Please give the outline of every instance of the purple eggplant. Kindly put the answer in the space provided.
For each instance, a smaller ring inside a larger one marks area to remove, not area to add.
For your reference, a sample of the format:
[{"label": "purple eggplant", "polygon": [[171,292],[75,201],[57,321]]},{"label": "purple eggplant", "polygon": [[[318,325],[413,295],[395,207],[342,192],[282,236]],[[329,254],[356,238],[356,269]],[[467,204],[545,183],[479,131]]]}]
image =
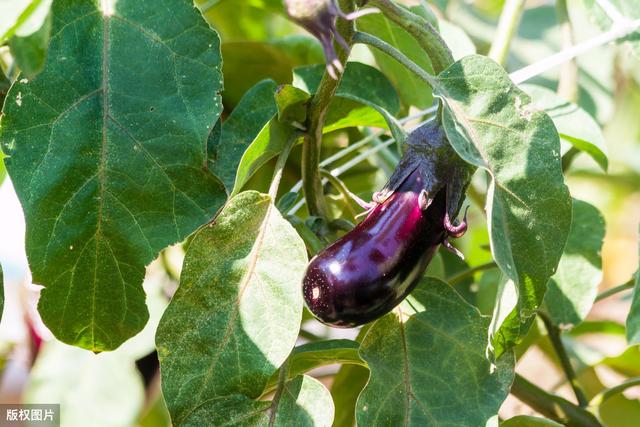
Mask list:
[{"label": "purple eggplant", "polygon": [[326,60],[326,68],[328,73],[334,80],[338,80],[338,74],[343,73],[343,66],[337,57],[333,44],[333,38],[347,51],[349,51],[349,45],[339,33],[336,27],[336,21],[338,17],[348,20],[353,20],[359,17],[370,13],[377,12],[377,9],[369,8],[346,14],[341,11],[335,0],[284,0],[285,5],[288,16],[295,22],[303,27],[318,39],[323,49]]},{"label": "purple eggplant", "polygon": [[352,327],[373,321],[389,312],[409,294],[419,281],[441,243],[455,251],[448,241],[448,237],[460,237],[466,229],[466,221],[456,225],[449,220],[457,214],[472,171],[452,150],[438,125],[430,123],[413,132],[408,139],[408,149],[386,187],[374,196],[374,204],[366,218],[352,230],[329,246],[311,260],[303,280],[303,295],[308,308],[323,323],[337,327]]}]

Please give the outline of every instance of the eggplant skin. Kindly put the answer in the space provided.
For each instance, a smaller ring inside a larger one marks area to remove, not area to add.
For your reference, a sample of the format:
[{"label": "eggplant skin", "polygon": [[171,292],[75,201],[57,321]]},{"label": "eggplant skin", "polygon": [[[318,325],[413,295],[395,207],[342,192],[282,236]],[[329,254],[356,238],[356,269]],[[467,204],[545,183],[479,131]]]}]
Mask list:
[{"label": "eggplant skin", "polygon": [[424,175],[415,169],[383,203],[377,205],[362,222],[311,260],[303,280],[303,295],[308,308],[321,322],[334,327],[353,327],[370,322],[389,312],[409,294],[419,281],[440,244],[445,238],[444,218],[446,211],[446,187],[440,189],[425,210],[421,210],[419,201],[420,193],[426,186]]}]

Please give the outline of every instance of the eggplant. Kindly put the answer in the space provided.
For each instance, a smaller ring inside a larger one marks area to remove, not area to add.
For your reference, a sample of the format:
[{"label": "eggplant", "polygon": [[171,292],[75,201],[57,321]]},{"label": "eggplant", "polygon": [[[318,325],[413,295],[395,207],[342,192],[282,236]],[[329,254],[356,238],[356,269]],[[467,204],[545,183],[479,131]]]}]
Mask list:
[{"label": "eggplant", "polygon": [[353,327],[370,322],[388,313],[415,288],[441,243],[457,253],[447,238],[462,236],[466,229],[466,217],[459,225],[450,221],[458,212],[473,169],[461,160],[449,145],[441,128],[436,123],[429,123],[412,132],[407,141],[408,148],[385,188],[381,192],[374,194],[372,207],[366,218],[353,229],[314,257],[308,266],[303,281],[303,294],[307,306],[317,319],[328,325],[336,327]]},{"label": "eggplant", "polygon": [[288,15],[293,21],[304,28],[317,38],[323,49],[326,61],[326,68],[328,73],[334,80],[338,80],[338,75],[344,71],[343,65],[339,60],[333,45],[333,38],[337,42],[348,52],[350,49],[349,45],[336,29],[336,21],[338,17],[348,20],[353,20],[370,13],[378,12],[378,10],[373,8],[362,9],[358,11],[346,14],[341,11],[335,0],[284,0],[285,7]]}]

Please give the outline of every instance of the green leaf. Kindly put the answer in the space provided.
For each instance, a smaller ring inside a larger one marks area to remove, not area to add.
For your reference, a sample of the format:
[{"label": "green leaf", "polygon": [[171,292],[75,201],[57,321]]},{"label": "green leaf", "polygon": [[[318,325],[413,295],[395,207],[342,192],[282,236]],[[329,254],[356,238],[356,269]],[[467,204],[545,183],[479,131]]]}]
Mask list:
[{"label": "green leaf", "polygon": [[[519,87],[530,96],[537,107],[544,110],[551,118],[562,140],[567,142],[577,149],[586,153],[606,172],[608,166],[607,150],[604,136],[597,122],[583,109],[572,103],[563,99],[552,90],[536,85],[524,84]],[[562,152],[566,152],[569,148],[563,147]]]},{"label": "green leaf", "polygon": [[[44,66],[50,39],[52,20],[47,7],[45,11],[47,13],[43,21],[38,30],[27,35],[21,35],[20,30],[15,36],[10,39],[9,43],[10,49],[23,78],[33,78],[41,71]],[[35,18],[33,15],[30,20]]]},{"label": "green leaf", "polygon": [[[370,48],[371,52],[381,70],[392,82],[397,89],[403,102],[408,106],[412,105],[422,109],[429,107],[433,102],[432,90],[429,85],[416,76],[405,67],[392,58],[377,49]],[[382,14],[371,14],[358,19],[358,29],[372,34],[393,46],[422,68],[428,72],[433,73],[431,63],[427,55],[420,47],[415,39],[399,26],[385,18]],[[421,6],[416,6],[412,10],[421,9]]]},{"label": "green leaf", "polygon": [[15,82],[5,104],[0,142],[7,156],[5,163],[23,207],[27,224],[26,246],[34,281],[45,286],[38,307],[45,323],[61,341],[97,351],[112,350],[142,329],[148,316],[141,284],[148,264],[163,247],[183,239],[212,217],[226,197],[222,185],[206,166],[206,140],[221,111],[219,40],[188,0],[164,0],[161,7],[156,1],[119,0],[112,16],[105,16],[91,0],[79,0],[73,3],[56,1],[52,9],[55,19],[46,67],[34,80]]},{"label": "green leaf", "polygon": [[562,427],[562,425],[554,421],[548,419],[537,417],[529,416],[516,416],[505,421],[500,423],[500,427]]},{"label": "green leaf", "polygon": [[307,262],[306,250],[303,243],[289,223],[284,220],[268,196],[254,191],[246,191],[232,198],[215,219],[196,234],[187,252],[181,277],[181,284],[161,320],[156,337],[156,341],[161,365],[163,393],[175,424],[180,426],[198,406],[207,412],[214,399],[234,394],[243,394],[254,399],[261,394],[269,378],[288,356],[296,341],[302,314],[302,299],[300,285]]},{"label": "green leaf", "polygon": [[291,426],[317,427],[324,426],[328,427],[332,425],[334,414],[334,405],[330,393],[321,382],[316,379],[306,375],[301,375],[287,382],[283,390],[279,401],[273,400],[272,405],[271,412],[275,414],[272,425],[284,427]]},{"label": "green leaf", "polygon": [[304,129],[303,125],[306,121],[307,111],[307,104],[312,95],[302,90],[291,85],[281,85],[278,89],[275,96],[276,103],[278,107],[278,120],[291,124],[299,128]]},{"label": "green leaf", "polygon": [[633,293],[631,308],[626,320],[627,340],[629,344],[640,344],[640,269],[636,274],[636,281]]},{"label": "green leaf", "polygon": [[514,376],[514,359],[511,353],[505,354],[493,368],[485,354],[490,320],[464,301],[449,285],[436,279],[426,278],[407,301],[396,310],[375,323],[364,338],[360,351],[362,357],[369,365],[371,375],[358,400],[356,417],[359,425],[373,426],[382,425],[430,425],[481,426],[496,413],[507,396]]},{"label": "green leaf", "polygon": [[318,380],[305,375],[296,378],[284,384],[283,388],[275,395],[273,401],[254,401],[243,395],[234,395],[215,398],[196,408],[188,416],[181,426],[191,426],[198,427],[208,425],[223,426],[262,426],[266,425],[280,427],[294,426],[307,427],[328,427],[332,424],[334,409],[330,394]]},{"label": "green leaf", "polygon": [[232,191],[236,178],[236,173],[242,157],[246,149],[253,141],[265,125],[274,115],[277,111],[274,96],[277,85],[271,80],[265,80],[257,84],[246,93],[227,119],[222,125],[221,135],[212,164],[212,171],[223,181],[228,192]]},{"label": "green leaf", "polygon": [[[348,127],[361,126],[387,127],[395,133],[404,131],[397,129],[399,125],[393,117],[399,112],[400,107],[399,100],[394,88],[386,77],[373,67],[357,62],[348,62],[344,74],[336,93],[330,104],[323,131],[327,132]],[[324,64],[315,66],[299,67],[294,70],[293,85],[309,93],[316,93],[325,68]]]},{"label": "green leaf", "polygon": [[[358,353],[359,345],[357,342],[345,339],[335,339],[304,344],[295,348],[288,359],[287,374],[288,380],[316,368],[333,364],[352,364],[365,365]],[[280,371],[276,371],[272,376],[265,389],[266,393],[272,390],[277,386]]]},{"label": "green leaf", "polygon": [[71,427],[86,427],[89,419],[91,425],[97,427],[129,426],[134,425],[144,405],[145,393],[143,382],[133,360],[119,352],[107,353],[96,355],[88,351],[65,345],[56,341],[50,341],[42,347],[30,375],[24,398],[24,404],[41,404],[45,402],[59,403],[62,407],[60,425]]},{"label": "green leaf", "polygon": [[545,296],[545,305],[554,324],[569,328],[582,322],[589,312],[596,298],[598,287],[602,279],[602,267],[601,252],[605,231],[605,224],[604,219],[597,208],[585,202],[574,199],[573,204],[571,230],[562,256],[556,272],[549,282],[547,292]]},{"label": "green leaf", "polygon": [[[503,272],[516,284],[518,297],[517,316],[509,316],[511,321],[524,322],[533,315],[543,299],[547,283],[557,266],[568,235],[571,219],[571,198],[562,176],[559,139],[552,121],[546,114],[533,108],[527,95],[515,87],[502,67],[484,56],[468,56],[455,63],[437,77],[436,92],[445,102],[443,121],[447,136],[457,153],[468,162],[488,171],[492,178],[488,193],[487,211],[493,257]],[[505,343],[494,343],[496,356],[515,343],[510,341]],[[519,324],[506,327],[520,328]]]},{"label": "green leaf", "polygon": [[34,33],[41,28],[49,12],[53,0],[32,0],[28,1],[4,1],[0,2],[0,45],[15,35],[24,37]]},{"label": "green leaf", "polygon": [[282,151],[289,139],[296,137],[296,130],[291,126],[279,121],[275,117],[267,122],[243,154],[237,169],[232,195],[237,195],[258,169]]}]

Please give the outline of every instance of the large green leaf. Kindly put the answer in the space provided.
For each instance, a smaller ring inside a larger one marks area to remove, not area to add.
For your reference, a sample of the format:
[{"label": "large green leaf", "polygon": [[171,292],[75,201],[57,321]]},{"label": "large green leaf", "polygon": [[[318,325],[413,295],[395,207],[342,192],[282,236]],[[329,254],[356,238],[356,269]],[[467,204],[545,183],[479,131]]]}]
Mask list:
[{"label": "large green leaf", "polygon": [[[468,162],[487,171],[492,178],[487,197],[488,226],[490,230],[492,254],[499,267],[517,286],[518,298],[517,315],[509,316],[510,321],[525,322],[535,311],[542,302],[548,280],[555,271],[568,235],[571,219],[571,199],[562,175],[559,138],[552,121],[546,113],[536,110],[530,103],[530,98],[513,84],[502,67],[484,56],[467,56],[454,64],[437,77],[436,92],[445,102],[443,121],[447,136],[457,153]],[[507,340],[498,332],[494,343],[497,356],[514,342],[511,336]],[[506,325],[512,330],[521,327],[517,325]]]},{"label": "large green leaf", "polygon": [[4,160],[24,209],[27,225],[26,246],[34,281],[45,286],[38,307],[45,323],[60,340],[96,351],[113,349],[143,328],[148,316],[141,286],[146,266],[163,247],[183,239],[211,217],[226,198],[221,182],[206,168],[206,139],[222,109],[218,92],[222,89],[218,38],[188,0],[119,0],[112,15],[105,14],[90,0],[55,2],[52,11],[55,17],[49,54],[44,71],[31,81],[16,81],[6,99],[0,142],[8,157]]},{"label": "large green leaf", "polygon": [[302,315],[302,299],[300,285],[307,261],[305,246],[289,223],[282,218],[269,196],[254,191],[242,192],[230,200],[214,221],[201,229],[190,244],[184,263],[180,286],[163,316],[158,329],[156,340],[162,371],[164,396],[175,424],[182,425],[196,408],[208,412],[207,406],[215,399],[235,394],[256,398],[262,393],[269,378],[284,361],[295,344]]},{"label": "large green leaf", "polygon": [[145,393],[142,379],[133,360],[119,351],[95,355],[88,351],[68,346],[56,341],[51,341],[44,345],[29,376],[29,381],[26,389],[24,402],[29,404],[56,403],[61,404],[61,425],[68,427],[83,427],[89,425],[98,427],[133,426],[144,405]]},{"label": "large green leaf", "polygon": [[[519,87],[530,96],[537,107],[544,110],[551,118],[562,140],[566,141],[574,147],[587,154],[595,160],[602,169],[606,171],[608,167],[607,151],[604,136],[597,122],[586,112],[578,106],[559,97],[554,91],[537,85],[524,84]],[[568,151],[568,147],[562,146],[562,153]]]},{"label": "large green leaf", "polygon": [[286,427],[292,426],[309,427],[328,427],[332,425],[334,408],[329,391],[317,380],[304,374],[285,383],[276,393],[272,401],[255,401],[243,395],[233,395],[211,399],[205,404],[194,409],[185,421],[178,425],[195,427],[206,426],[263,426]]},{"label": "large green leaf", "polygon": [[627,337],[629,344],[640,344],[640,268],[636,274],[636,280],[632,300],[631,308],[626,321]]},{"label": "large green leaf", "polygon": [[246,93],[227,119],[222,125],[220,140],[215,153],[209,153],[213,157],[212,170],[223,182],[228,191],[232,192],[235,181],[237,169],[244,152],[269,120],[273,117],[277,110],[274,96],[277,86],[272,80],[265,80],[257,84]]},{"label": "large green leaf", "polygon": [[356,417],[359,425],[372,426],[404,425],[427,426],[449,425],[483,427],[487,420],[495,415],[508,394],[514,375],[514,360],[511,353],[505,354],[493,368],[485,354],[490,320],[464,301],[449,285],[434,278],[427,278],[398,309],[379,320],[373,325],[363,340],[360,353],[369,366],[372,375],[358,400]]},{"label": "large green leaf", "polygon": [[605,224],[604,219],[597,208],[585,202],[574,199],[573,204],[571,230],[563,254],[556,272],[549,282],[547,292],[545,296],[545,305],[553,322],[557,325],[568,328],[578,324],[585,318],[593,305],[602,276],[602,267],[601,252],[605,231]]}]

